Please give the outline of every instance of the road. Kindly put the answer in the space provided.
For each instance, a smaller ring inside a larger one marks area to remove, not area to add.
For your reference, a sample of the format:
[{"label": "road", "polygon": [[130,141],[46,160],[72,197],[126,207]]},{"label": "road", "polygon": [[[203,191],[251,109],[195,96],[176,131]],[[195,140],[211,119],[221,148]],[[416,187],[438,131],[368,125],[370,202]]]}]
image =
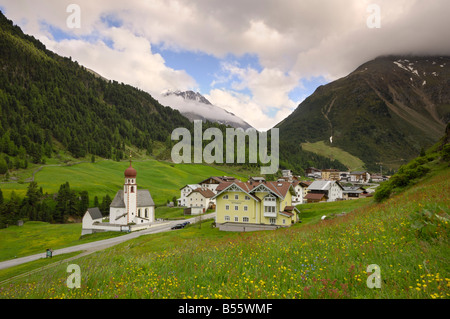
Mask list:
[{"label": "road", "polygon": [[[113,238],[93,242],[69,247],[53,250],[53,256],[80,251],[85,251],[84,255],[113,246],[132,239],[145,235],[163,232],[170,231],[172,226],[182,222],[182,221],[170,221],[161,225],[157,225],[145,230],[133,232],[128,234]],[[42,258],[46,258],[46,252],[28,256],[9,260],[7,261],[0,262],[0,269],[3,269],[15,266],[32,261]],[[202,220],[214,218],[216,213],[211,213],[200,216]],[[184,220],[188,221],[192,224],[199,220],[199,216]],[[80,255],[75,257],[77,258],[81,256]]]}]

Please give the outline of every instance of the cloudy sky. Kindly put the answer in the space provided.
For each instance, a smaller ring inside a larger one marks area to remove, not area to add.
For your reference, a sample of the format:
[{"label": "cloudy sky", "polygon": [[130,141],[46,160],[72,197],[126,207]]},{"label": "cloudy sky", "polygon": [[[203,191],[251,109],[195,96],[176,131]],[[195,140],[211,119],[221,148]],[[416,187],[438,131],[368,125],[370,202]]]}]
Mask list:
[{"label": "cloudy sky", "polygon": [[450,54],[449,32],[450,28],[450,0],[235,0],[172,0],[0,0],[0,10],[24,30],[40,40],[51,50],[75,60],[105,77],[132,85],[149,92],[158,100],[161,92],[167,90],[197,90],[214,104],[236,114],[258,129],[269,129],[286,117],[319,86],[346,75],[363,63],[382,54]]}]

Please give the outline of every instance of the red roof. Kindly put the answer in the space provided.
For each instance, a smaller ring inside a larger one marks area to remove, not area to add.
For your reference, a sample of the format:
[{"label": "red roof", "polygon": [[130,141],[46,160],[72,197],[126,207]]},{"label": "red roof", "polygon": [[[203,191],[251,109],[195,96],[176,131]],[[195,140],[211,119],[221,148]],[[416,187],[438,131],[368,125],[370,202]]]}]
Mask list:
[{"label": "red roof", "polygon": [[325,195],[326,194],[316,193],[308,193],[305,197],[305,199],[317,200],[321,200]]},{"label": "red roof", "polygon": [[215,194],[214,192],[207,188],[206,189],[198,188],[194,190],[186,197],[188,197],[195,192],[196,192],[200,193],[203,197],[208,198],[210,198],[214,196]]},{"label": "red roof", "polygon": [[240,188],[245,192],[250,195],[259,200],[254,194],[249,194],[261,186],[271,192],[282,198],[286,196],[291,186],[291,182],[282,182],[278,181],[268,182],[265,181],[261,182],[249,181],[247,182],[235,181],[233,182],[224,182],[220,183],[216,190],[219,194],[221,192],[233,184]]}]

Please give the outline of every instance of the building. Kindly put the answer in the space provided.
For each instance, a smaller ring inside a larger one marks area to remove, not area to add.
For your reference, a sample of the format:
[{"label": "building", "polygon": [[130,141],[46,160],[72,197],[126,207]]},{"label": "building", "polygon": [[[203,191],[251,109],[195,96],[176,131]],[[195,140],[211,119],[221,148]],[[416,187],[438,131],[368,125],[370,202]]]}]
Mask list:
[{"label": "building", "polygon": [[306,183],[301,181],[295,180],[292,183],[295,193],[292,198],[292,204],[295,205],[303,204],[305,202],[304,198],[306,195],[306,189],[308,188],[309,184]]},{"label": "building", "polygon": [[223,176],[212,176],[198,183],[201,187],[204,186],[214,192],[216,192],[216,190],[219,184],[223,182],[231,182],[237,180],[235,177]]},{"label": "building", "polygon": [[350,186],[352,187],[342,187],[344,188],[343,193],[343,198],[346,200],[358,199],[362,197],[363,194],[367,194],[367,192],[364,188],[355,186]]},{"label": "building", "polygon": [[199,184],[190,184],[183,186],[180,190],[180,198],[177,199],[178,203],[178,206],[183,207],[187,207],[187,196],[194,190],[201,187]]},{"label": "building", "polygon": [[288,227],[299,221],[299,212],[292,204],[292,198],[295,194],[292,184],[288,182],[256,182],[250,179],[248,182],[235,181],[235,182],[222,182],[217,189],[218,193],[214,197],[216,201],[216,224],[221,230],[242,231],[250,231],[271,229],[275,229],[281,227]]},{"label": "building", "polygon": [[340,171],[336,169],[323,169],[321,172],[321,178],[324,180],[330,180],[339,181],[340,179]]},{"label": "building", "polygon": [[368,183],[371,178],[371,175],[366,171],[356,171],[350,173],[350,182],[359,183]]},{"label": "building", "polygon": [[83,217],[82,222],[82,234],[80,235],[90,234],[94,232],[92,226],[93,224],[97,224],[102,222],[103,218],[102,214],[98,207],[94,207],[96,208],[88,208],[88,209]]},{"label": "building", "polygon": [[199,207],[203,208],[203,212],[206,212],[207,209],[210,209],[215,207],[215,201],[212,199],[215,195],[215,193],[211,190],[205,186],[198,188],[194,190],[186,197],[187,203],[186,207]]},{"label": "building", "polygon": [[146,223],[150,223],[155,221],[155,205],[153,200],[149,191],[145,189],[140,190],[137,188],[136,179],[137,173],[135,169],[133,168],[130,159],[130,166],[125,170],[124,174],[125,180],[123,189],[117,192],[110,206],[110,218],[109,222],[112,224],[123,225],[127,225],[131,223],[137,224]]},{"label": "building", "polygon": [[313,200],[324,201],[326,197],[326,201],[334,201],[343,199],[343,188],[341,184],[337,181],[313,181],[308,188],[309,193],[305,196],[307,200],[317,197],[318,196],[311,196],[311,194],[321,194],[326,195],[319,200],[315,199]]},{"label": "building", "polygon": [[308,203],[328,202],[328,198],[327,195],[324,194],[326,193],[308,193],[304,198],[304,200]]},{"label": "building", "polygon": [[313,167],[310,167],[306,169],[305,172],[306,177],[318,179],[321,178],[321,170]]}]

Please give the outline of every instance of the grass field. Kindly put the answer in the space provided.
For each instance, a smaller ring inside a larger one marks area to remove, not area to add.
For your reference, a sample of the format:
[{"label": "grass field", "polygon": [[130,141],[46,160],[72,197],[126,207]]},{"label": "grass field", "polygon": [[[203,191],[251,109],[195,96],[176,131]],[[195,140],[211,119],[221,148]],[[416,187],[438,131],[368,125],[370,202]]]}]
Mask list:
[{"label": "grass field", "polygon": [[[79,191],[86,190],[89,194],[91,205],[93,204],[94,197],[98,196],[100,202],[107,193],[112,199],[118,190],[123,187],[125,169],[129,166],[129,162],[120,162],[104,160],[94,163],[84,163],[68,166],[45,166],[34,176],[39,187],[50,194],[58,192],[60,185],[68,181],[71,188]],[[189,164],[176,164],[148,159],[133,161],[133,166],[137,171],[137,180],[138,188],[149,189],[156,205],[164,205],[169,198],[170,202],[174,196],[179,197],[180,193],[179,189],[187,184],[200,182],[210,176],[233,176],[241,178],[248,178],[243,171],[242,176],[230,173],[225,166],[221,169],[205,165]],[[25,196],[28,183],[2,183],[0,187],[6,199],[9,199],[11,192],[15,191],[19,196]]]},{"label": "grass field", "polygon": [[[450,267],[448,261],[450,254],[448,221],[442,216],[449,213],[450,169],[446,168],[385,202],[380,204],[369,202],[342,217],[317,222],[311,217],[310,223],[302,224],[286,229],[253,233],[226,233],[210,227],[211,221],[204,222],[201,227],[193,225],[181,230],[138,238],[76,260],[81,270],[81,289],[69,289],[66,284],[68,273],[64,264],[1,287],[0,298],[407,298],[450,298]],[[375,263],[381,271],[381,288],[369,289],[366,284],[369,274],[366,267]],[[311,208],[310,215],[320,216],[324,211],[316,211]],[[330,208],[329,213],[341,211],[342,207]]]},{"label": "grass field", "polygon": [[346,166],[352,171],[362,170],[364,165],[363,161],[347,152],[336,147],[332,147],[328,145],[326,145],[324,141],[320,141],[315,143],[302,143],[302,147],[305,151],[309,151],[325,157],[331,158],[337,160]]}]

